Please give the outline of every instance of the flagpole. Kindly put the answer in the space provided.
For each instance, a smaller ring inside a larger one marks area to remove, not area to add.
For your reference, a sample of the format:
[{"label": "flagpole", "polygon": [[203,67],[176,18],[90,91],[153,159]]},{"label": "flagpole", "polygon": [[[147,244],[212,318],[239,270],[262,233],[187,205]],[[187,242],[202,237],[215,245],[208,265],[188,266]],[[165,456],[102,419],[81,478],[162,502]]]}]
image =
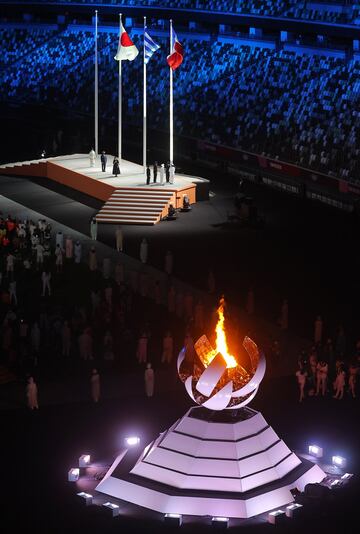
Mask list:
[{"label": "flagpole", "polygon": [[[170,164],[173,164],[173,71],[171,67],[170,68]],[[172,34],[173,36],[172,27],[172,19],[170,19],[170,53],[171,55],[173,49]]]},{"label": "flagpole", "polygon": [[95,134],[94,136],[95,140],[95,153],[98,157],[98,12],[99,11],[95,10],[95,95],[94,104],[95,124],[94,122]]},{"label": "flagpole", "polygon": [[[119,65],[119,78],[118,99],[118,157],[121,165],[122,153],[122,61],[121,59],[118,61]],[[121,12],[119,15],[119,36],[121,37],[122,14]]]},{"label": "flagpole", "polygon": [[146,20],[146,16],[144,16],[144,33],[143,56],[143,166],[144,174],[146,173],[147,155],[147,93],[146,89],[147,79],[147,75],[145,57],[145,38]]}]

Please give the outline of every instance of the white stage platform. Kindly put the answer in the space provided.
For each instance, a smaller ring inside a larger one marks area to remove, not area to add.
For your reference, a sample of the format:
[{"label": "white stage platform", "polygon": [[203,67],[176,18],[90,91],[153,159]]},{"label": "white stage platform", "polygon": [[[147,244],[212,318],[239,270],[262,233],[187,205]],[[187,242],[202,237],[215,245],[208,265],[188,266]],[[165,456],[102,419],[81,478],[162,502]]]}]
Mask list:
[{"label": "white stage platform", "polygon": [[85,154],[72,154],[35,160],[5,164],[0,166],[0,174],[8,174],[24,176],[46,178],[105,202],[105,204],[96,217],[98,222],[107,223],[134,224],[155,224],[167,215],[169,205],[173,204],[175,208],[181,208],[183,195],[187,195],[191,204],[208,198],[209,181],[203,178],[176,173],[173,185],[165,182],[162,186],[159,182],[160,177],[158,172],[158,182],[147,185],[142,166],[126,160],[120,162],[121,173],[118,177],[112,176],[112,163],[114,156],[108,154],[106,172],[102,172],[101,167],[100,156],[96,160],[95,167],[91,167],[89,155]]}]

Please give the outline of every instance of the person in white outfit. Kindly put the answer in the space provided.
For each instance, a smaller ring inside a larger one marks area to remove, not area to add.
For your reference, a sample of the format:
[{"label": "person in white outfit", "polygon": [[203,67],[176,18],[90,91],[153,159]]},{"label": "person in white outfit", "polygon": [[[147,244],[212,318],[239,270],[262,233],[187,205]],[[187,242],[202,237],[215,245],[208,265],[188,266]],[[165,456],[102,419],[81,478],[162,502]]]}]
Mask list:
[{"label": "person in white outfit", "polygon": [[38,243],[35,248],[36,248],[36,259],[38,268],[43,265],[44,259],[44,246],[40,243]]},{"label": "person in white outfit", "polygon": [[151,363],[147,363],[147,366],[144,375],[146,396],[148,397],[152,397],[154,392],[154,371],[151,366]]},{"label": "person in white outfit", "polygon": [[56,246],[55,252],[56,262],[55,260],[56,266],[57,273],[62,271],[63,263],[63,250],[58,243]]},{"label": "person in white outfit", "polygon": [[307,377],[307,373],[303,367],[301,363],[299,363],[299,369],[296,373],[296,375],[299,387],[300,393],[299,402],[302,402],[304,399],[304,391]]},{"label": "person in white outfit", "polygon": [[170,176],[169,180],[170,184],[174,184],[175,174],[175,168],[174,164],[171,164],[170,167]]},{"label": "person in white outfit", "polygon": [[316,395],[319,395],[320,391],[323,397],[325,395],[327,384],[328,368],[328,364],[325,361],[321,360],[317,363],[316,374]]},{"label": "person in white outfit", "polygon": [[143,264],[147,263],[148,253],[148,244],[146,238],[143,238],[140,247],[140,259]]},{"label": "person in white outfit", "polygon": [[334,386],[335,394],[333,398],[340,400],[343,398],[344,391],[346,379],[346,375],[344,369],[342,365],[340,365],[338,369],[337,375],[335,381],[333,385]]},{"label": "person in white outfit", "polygon": [[59,245],[61,249],[63,248],[64,244],[64,237],[62,232],[60,231],[58,231],[56,235],[56,246]]},{"label": "person in white outfit", "polygon": [[90,227],[90,236],[92,240],[97,240],[97,228],[98,224],[95,217],[94,216],[91,220]]},{"label": "person in white outfit", "polygon": [[92,148],[89,153],[90,163],[90,165],[91,167],[95,167],[96,155],[96,154],[93,148]]},{"label": "person in white outfit", "polygon": [[27,387],[26,385],[26,390],[27,404],[29,409],[32,410],[37,409],[39,408],[38,403],[38,391],[37,386],[33,378],[34,377],[29,377]]},{"label": "person in white outfit", "polygon": [[160,167],[160,185],[164,185],[165,179],[165,167],[163,162]]}]

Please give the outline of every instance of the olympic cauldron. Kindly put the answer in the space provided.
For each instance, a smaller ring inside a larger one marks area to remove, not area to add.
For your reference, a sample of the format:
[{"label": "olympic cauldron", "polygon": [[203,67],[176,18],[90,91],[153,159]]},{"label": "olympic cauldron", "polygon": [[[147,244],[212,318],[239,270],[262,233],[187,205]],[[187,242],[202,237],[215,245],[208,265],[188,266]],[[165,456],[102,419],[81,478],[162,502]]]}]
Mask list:
[{"label": "olympic cauldron", "polygon": [[266,364],[264,353],[259,350],[255,342],[246,335],[243,341],[243,346],[250,359],[250,370],[248,371],[240,365],[234,356],[229,354],[224,327],[224,315],[225,303],[222,298],[217,312],[218,318],[216,329],[216,348],[213,348],[206,336],[201,336],[194,346],[197,357],[190,365],[186,357],[188,353],[185,346],[179,354],[177,364],[178,374],[191,398],[198,404],[211,410],[237,409],[246,405],[253,399],[265,374]]}]

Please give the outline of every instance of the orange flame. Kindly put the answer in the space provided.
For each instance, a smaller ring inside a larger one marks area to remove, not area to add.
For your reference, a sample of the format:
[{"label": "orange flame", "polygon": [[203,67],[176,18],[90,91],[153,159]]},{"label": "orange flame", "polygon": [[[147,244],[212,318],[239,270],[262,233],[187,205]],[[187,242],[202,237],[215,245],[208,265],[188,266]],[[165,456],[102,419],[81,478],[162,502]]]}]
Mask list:
[{"label": "orange flame", "polygon": [[234,356],[230,354],[228,349],[224,327],[225,318],[224,317],[224,310],[225,302],[223,298],[220,301],[220,305],[217,311],[218,315],[218,321],[215,329],[216,333],[216,347],[215,354],[220,352],[226,362],[228,368],[235,368],[238,364]]}]

